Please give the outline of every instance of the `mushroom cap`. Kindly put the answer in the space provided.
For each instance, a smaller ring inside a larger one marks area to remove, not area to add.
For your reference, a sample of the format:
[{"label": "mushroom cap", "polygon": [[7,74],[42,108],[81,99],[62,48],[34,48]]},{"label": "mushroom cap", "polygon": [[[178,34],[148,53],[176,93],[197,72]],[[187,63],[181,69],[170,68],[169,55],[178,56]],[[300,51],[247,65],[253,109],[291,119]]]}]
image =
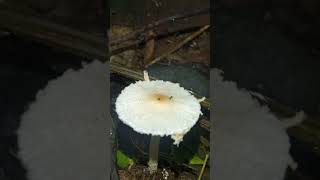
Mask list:
[{"label": "mushroom cap", "polygon": [[157,80],[152,81],[138,81],[128,86],[121,92],[116,101],[116,111],[121,121],[125,124],[131,127],[136,131],[142,134],[148,134],[161,136],[177,134],[184,134],[190,130],[195,125],[201,114],[201,107],[199,101],[187,90],[182,87],[178,84],[167,81]]}]

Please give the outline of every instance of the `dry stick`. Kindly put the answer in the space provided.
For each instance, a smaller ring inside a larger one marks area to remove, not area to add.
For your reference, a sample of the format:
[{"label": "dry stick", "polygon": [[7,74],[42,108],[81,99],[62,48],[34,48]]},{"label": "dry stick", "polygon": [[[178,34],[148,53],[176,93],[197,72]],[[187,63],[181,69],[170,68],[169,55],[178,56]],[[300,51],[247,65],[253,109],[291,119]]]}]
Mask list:
[{"label": "dry stick", "polygon": [[148,38],[146,39],[149,39],[146,43],[144,51],[144,60],[141,62],[143,62],[141,67],[143,68],[146,63],[147,63],[153,58],[155,49],[155,38],[156,34],[152,31],[149,31],[147,36]]},{"label": "dry stick", "polygon": [[178,50],[186,44],[193,40],[204,32],[211,27],[209,26],[211,25],[207,25],[203,27],[198,31],[194,33],[190,36],[185,39],[176,46],[171,49],[170,49],[162,55],[161,55],[150,62],[144,67],[146,68],[159,61],[171,54]]},{"label": "dry stick", "polygon": [[[124,42],[120,44],[109,45],[109,50],[108,57],[118,54],[125,51],[129,49],[137,48],[139,45],[139,44],[147,42],[150,40],[150,37],[145,37],[146,38],[139,38],[125,42]],[[200,25],[194,25],[190,24],[192,25],[187,25],[186,27],[180,28],[176,28],[172,30],[157,30],[157,33],[155,37],[151,37],[152,38],[158,38],[159,40],[165,37],[168,37],[174,34],[181,33],[185,34],[186,33],[196,28],[204,26],[206,24]],[[153,59],[148,59],[151,60]]]},{"label": "dry stick", "polygon": [[204,172],[205,166],[206,168],[207,161],[209,157],[209,154],[206,154],[204,162],[200,173],[198,177],[198,180],[201,180],[202,176]]},{"label": "dry stick", "polygon": [[196,10],[194,11],[181,14],[179,14],[169,17],[167,17],[163,19],[161,19],[140,29],[129,34],[123,37],[116,39],[110,41],[110,45],[118,44],[129,40],[137,37],[138,36],[139,36],[145,32],[163,24],[173,21],[179,20],[180,19],[184,19],[195,16],[210,13],[210,8],[206,8],[204,9]]}]

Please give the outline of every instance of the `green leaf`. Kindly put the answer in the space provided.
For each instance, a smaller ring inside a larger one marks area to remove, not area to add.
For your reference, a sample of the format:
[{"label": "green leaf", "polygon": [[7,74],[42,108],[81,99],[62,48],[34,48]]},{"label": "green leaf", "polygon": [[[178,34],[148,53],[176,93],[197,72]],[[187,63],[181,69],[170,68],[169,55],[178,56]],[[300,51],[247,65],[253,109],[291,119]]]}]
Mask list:
[{"label": "green leaf", "polygon": [[117,151],[117,166],[121,168],[126,168],[133,165],[134,163],[134,161],[123,153],[122,151],[118,150]]},{"label": "green leaf", "polygon": [[193,157],[189,162],[190,165],[203,165],[204,161],[197,155],[194,155]]}]

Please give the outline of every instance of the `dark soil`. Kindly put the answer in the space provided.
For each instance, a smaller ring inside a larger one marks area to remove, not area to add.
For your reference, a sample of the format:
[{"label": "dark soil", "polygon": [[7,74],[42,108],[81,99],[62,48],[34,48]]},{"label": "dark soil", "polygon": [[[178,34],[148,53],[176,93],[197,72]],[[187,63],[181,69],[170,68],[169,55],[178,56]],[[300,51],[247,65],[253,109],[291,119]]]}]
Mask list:
[{"label": "dark soil", "polygon": [[141,165],[137,166],[134,166],[129,169],[131,170],[118,170],[120,180],[196,180],[197,178],[197,176],[196,175],[189,172],[184,172],[176,173],[170,170],[168,170],[164,168],[158,170],[158,171],[151,175],[148,170],[146,166],[142,166]]}]

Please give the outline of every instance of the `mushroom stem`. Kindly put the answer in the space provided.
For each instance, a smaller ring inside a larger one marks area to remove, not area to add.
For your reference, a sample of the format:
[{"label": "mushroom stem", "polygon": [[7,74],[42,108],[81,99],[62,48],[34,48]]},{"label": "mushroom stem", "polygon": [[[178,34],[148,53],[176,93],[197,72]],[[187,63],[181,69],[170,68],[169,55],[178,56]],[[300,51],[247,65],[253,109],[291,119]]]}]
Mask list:
[{"label": "mushroom stem", "polygon": [[149,160],[148,164],[150,173],[152,174],[157,171],[158,165],[158,156],[159,150],[160,136],[151,136],[149,148]]}]

